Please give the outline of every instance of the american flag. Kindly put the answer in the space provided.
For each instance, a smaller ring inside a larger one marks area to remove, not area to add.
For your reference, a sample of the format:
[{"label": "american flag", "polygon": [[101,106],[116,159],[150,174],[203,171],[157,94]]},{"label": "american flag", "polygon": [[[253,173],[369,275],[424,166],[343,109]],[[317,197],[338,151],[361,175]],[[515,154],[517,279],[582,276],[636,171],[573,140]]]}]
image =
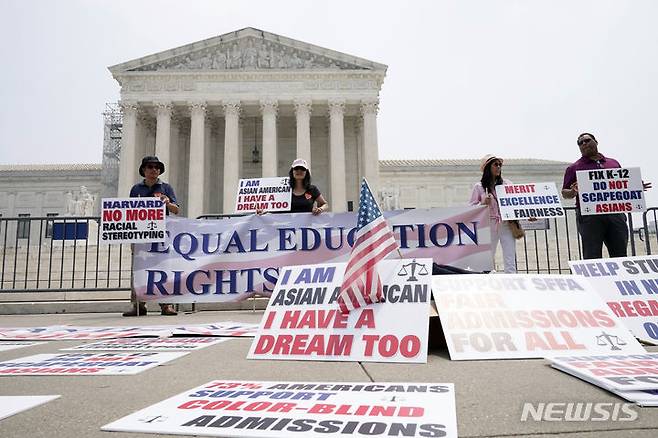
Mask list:
[{"label": "american flag", "polygon": [[348,313],[353,309],[377,302],[383,301],[382,284],[376,269],[376,264],[390,253],[399,248],[390,228],[384,218],[369,188],[367,182],[364,177],[360,191],[359,208],[355,240],[345,272],[340,293],[337,300],[342,314]]}]

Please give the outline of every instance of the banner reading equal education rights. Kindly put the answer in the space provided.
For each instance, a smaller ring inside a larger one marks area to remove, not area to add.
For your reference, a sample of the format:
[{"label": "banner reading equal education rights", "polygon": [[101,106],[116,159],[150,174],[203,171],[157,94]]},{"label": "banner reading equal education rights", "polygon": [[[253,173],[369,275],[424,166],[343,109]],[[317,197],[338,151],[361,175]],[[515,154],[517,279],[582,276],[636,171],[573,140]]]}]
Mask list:
[{"label": "banner reading equal education rights", "polygon": [[[167,218],[167,242],[136,246],[134,261],[134,286],[139,300],[173,303],[194,302],[242,301],[258,293],[270,296],[278,277],[280,267],[307,264],[346,262],[354,240],[356,213],[324,213],[317,216],[303,213],[253,215],[215,220],[194,220],[179,218]],[[385,216],[392,227],[404,258],[431,258],[434,262],[479,271],[492,270],[488,211],[485,206],[457,208],[401,210],[385,212]]]}]

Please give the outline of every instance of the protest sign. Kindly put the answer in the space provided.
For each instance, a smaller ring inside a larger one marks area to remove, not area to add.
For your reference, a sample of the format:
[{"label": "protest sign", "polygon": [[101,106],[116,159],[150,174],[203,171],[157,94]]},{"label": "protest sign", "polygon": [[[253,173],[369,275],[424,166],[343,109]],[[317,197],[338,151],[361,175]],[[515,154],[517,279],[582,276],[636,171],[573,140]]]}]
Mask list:
[{"label": "protest sign", "polygon": [[457,430],[454,385],[450,383],[297,382],[229,381],[216,380],[195,388],[155,404],[102,427],[104,431],[256,438],[303,437],[307,438],[352,436],[357,437],[388,436],[421,437],[457,437]]},{"label": "protest sign", "polygon": [[165,229],[166,207],[164,202],[156,197],[142,198],[102,198],[102,204],[100,230],[100,242],[104,244],[139,243],[164,242],[166,238]]},{"label": "protest sign", "polygon": [[646,210],[640,168],[615,168],[609,169],[582,170],[576,172],[581,215],[588,215],[635,212],[642,212]]},{"label": "protest sign", "polygon": [[230,321],[226,321],[208,324],[201,324],[178,326],[172,327],[172,335],[177,336],[181,335],[184,336],[216,336],[239,337],[254,337],[258,330],[259,324]]},{"label": "protest sign", "polygon": [[658,406],[658,390],[651,390],[629,391],[622,391],[610,389],[610,393],[611,392],[631,402],[635,403],[640,406],[645,407],[654,407]]},{"label": "protest sign", "polygon": [[176,338],[147,338],[143,339],[137,338],[127,338],[106,340],[62,349],[59,351],[160,351],[191,351],[200,349],[230,340],[232,338],[219,338],[197,337],[189,338],[180,337]]},{"label": "protest sign", "polygon": [[130,375],[137,374],[188,354],[183,352],[137,352],[133,353],[75,353],[41,354],[0,362],[0,376],[29,375]]},{"label": "protest sign", "polygon": [[605,301],[610,309],[635,336],[644,342],[658,345],[658,256],[636,256],[631,257],[608,259],[594,259],[574,261],[569,261],[572,272],[577,275],[584,277],[592,285],[592,289]]},{"label": "protest sign", "polygon": [[581,356],[553,357],[549,359],[553,367],[607,390],[613,389],[621,391],[658,390],[658,353],[646,353],[631,355]]},{"label": "protest sign", "polygon": [[544,182],[540,183],[514,184],[496,185],[496,192],[502,220],[515,220],[531,218],[549,218],[562,217],[565,215],[556,186],[554,182]]},{"label": "protest sign", "polygon": [[0,396],[0,420],[35,407],[46,403],[60,397],[60,395],[46,395],[44,396]]},{"label": "protest sign", "polygon": [[290,211],[292,191],[287,177],[271,177],[264,178],[240,179],[237,190],[235,210],[236,213],[253,213],[260,209],[269,212],[277,212]]},{"label": "protest sign", "polygon": [[46,327],[0,328],[0,339],[21,340],[87,340],[108,339],[132,337],[167,337],[171,335],[171,327],[155,326],[99,327],[57,326],[49,326]]},{"label": "protest sign", "polygon": [[[356,213],[325,213],[318,215],[297,213],[226,218],[221,220],[193,220],[181,218],[169,218],[167,222],[168,241],[164,244],[136,245],[134,260],[134,287],[139,301],[173,303],[196,302],[236,302],[243,301],[257,294],[270,295],[278,278],[280,268],[293,265],[344,262],[348,260],[356,229]],[[431,258],[444,264],[477,271],[492,270],[492,264],[489,216],[487,206],[458,208],[401,210],[384,212],[405,258]]]},{"label": "protest sign", "polygon": [[400,259],[380,261],[377,266],[382,283],[385,301],[356,309],[345,315],[341,313],[337,301],[346,263],[285,267],[270,300],[259,329],[248,354],[248,359],[275,359],[397,362],[426,362],[429,319],[432,259]]},{"label": "protest sign", "polygon": [[534,358],[573,354],[646,353],[642,347],[592,290],[590,285],[581,277],[562,275],[535,275],[501,274],[493,276],[489,275],[434,276],[432,289],[452,360],[520,358]]},{"label": "protest sign", "polygon": [[44,344],[44,342],[17,341],[0,341],[0,351],[7,351],[15,349],[27,347],[37,345]]}]

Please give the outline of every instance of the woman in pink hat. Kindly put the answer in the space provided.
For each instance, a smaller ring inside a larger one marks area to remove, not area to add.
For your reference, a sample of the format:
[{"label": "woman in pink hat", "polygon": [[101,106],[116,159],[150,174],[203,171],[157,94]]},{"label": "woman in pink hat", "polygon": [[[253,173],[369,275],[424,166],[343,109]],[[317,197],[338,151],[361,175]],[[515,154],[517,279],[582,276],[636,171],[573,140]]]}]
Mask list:
[{"label": "woman in pink hat", "polygon": [[515,238],[512,233],[509,222],[502,221],[495,189],[496,185],[511,184],[510,181],[502,178],[502,171],[503,159],[494,155],[489,154],[484,156],[481,160],[480,170],[482,171],[481,181],[474,185],[470,201],[470,205],[488,205],[490,217],[491,242],[492,254],[495,259],[495,253],[499,241],[502,248],[505,273],[516,273]]},{"label": "woman in pink hat", "polygon": [[312,212],[315,216],[329,209],[328,204],[316,186],[311,184],[311,179],[310,170],[306,160],[299,158],[293,161],[289,174],[289,183],[292,189],[291,212]]}]

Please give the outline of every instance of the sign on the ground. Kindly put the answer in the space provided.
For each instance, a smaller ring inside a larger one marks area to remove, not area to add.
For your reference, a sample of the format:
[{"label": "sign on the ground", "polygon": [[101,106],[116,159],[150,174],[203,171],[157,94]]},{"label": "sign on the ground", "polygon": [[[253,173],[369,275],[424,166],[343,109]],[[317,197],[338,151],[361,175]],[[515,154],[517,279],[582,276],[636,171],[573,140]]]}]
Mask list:
[{"label": "sign on the ground", "polygon": [[41,395],[39,396],[0,396],[0,420],[35,407],[46,403],[60,397],[60,395]]},{"label": "sign on the ground", "polygon": [[593,384],[608,390],[613,389],[621,391],[658,390],[658,353],[644,353],[646,354],[624,355],[570,356],[549,358],[553,367]]},{"label": "sign on the ground", "polygon": [[28,347],[37,345],[44,344],[44,342],[19,341],[6,341],[2,340],[0,343],[0,351],[7,351],[15,349]]},{"label": "sign on the ground", "polygon": [[277,212],[290,211],[291,207],[291,199],[292,191],[290,186],[288,177],[271,177],[265,178],[240,179],[237,191],[235,209],[235,213],[253,213],[258,210],[262,210],[270,212]]},{"label": "sign on the ground", "polygon": [[49,326],[45,327],[0,328],[0,339],[21,340],[91,340],[136,337],[167,337],[171,335],[172,326],[143,326],[89,327],[67,326]]},{"label": "sign on the ground", "polygon": [[216,380],[169,398],[102,427],[105,431],[257,438],[302,437],[306,438],[333,437],[457,437],[457,430],[454,385],[450,383],[297,382],[228,381]]},{"label": "sign on the ground", "polygon": [[640,167],[620,168],[576,171],[580,209],[581,215],[591,215],[636,212],[642,212],[646,210]]},{"label": "sign on the ground", "polygon": [[257,334],[253,341],[248,355],[249,359],[315,360],[394,362],[426,362],[429,321],[432,259],[398,259],[380,261],[377,266],[382,283],[385,301],[356,309],[345,315],[341,313],[337,301],[346,263],[295,266],[284,268],[270,300]]},{"label": "sign on the ground", "polygon": [[27,375],[131,375],[140,373],[188,354],[183,352],[146,352],[124,353],[83,353],[41,354],[0,362],[0,376]]},{"label": "sign on the ground", "polygon": [[502,274],[498,275],[472,275],[434,276],[432,289],[452,360],[523,358],[534,358],[569,355],[622,354],[646,353],[644,349],[612,313],[584,279],[576,276],[562,275],[535,275]]},{"label": "sign on the ground", "polygon": [[155,197],[143,197],[141,198],[103,198],[102,203],[100,229],[100,242],[104,244],[139,243],[164,242],[166,238],[165,230],[166,206],[163,201]]},{"label": "sign on the ground", "polygon": [[610,309],[635,336],[644,342],[658,345],[658,256],[636,256],[622,258],[569,261],[572,272],[577,275],[584,277],[591,284],[593,289],[607,304]]},{"label": "sign on the ground", "polygon": [[200,349],[230,340],[231,338],[190,337],[176,337],[174,338],[124,338],[107,340],[61,349],[61,351],[163,351],[191,351]]},{"label": "sign on the ground", "polygon": [[518,220],[532,218],[549,218],[562,217],[565,215],[556,186],[554,182],[540,182],[538,183],[516,184],[508,184],[496,186],[496,193],[498,200],[501,216],[503,220]]}]

